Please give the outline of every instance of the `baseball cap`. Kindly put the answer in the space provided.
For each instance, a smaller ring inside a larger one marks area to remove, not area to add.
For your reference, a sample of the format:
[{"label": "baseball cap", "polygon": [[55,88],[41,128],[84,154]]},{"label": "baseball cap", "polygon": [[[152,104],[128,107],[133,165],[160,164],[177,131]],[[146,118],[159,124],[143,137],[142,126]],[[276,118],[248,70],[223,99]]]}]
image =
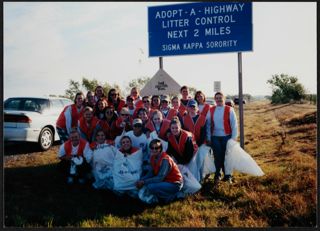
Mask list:
[{"label": "baseball cap", "polygon": [[188,102],[187,106],[189,107],[192,106],[196,106],[197,108],[198,104],[194,99],[190,99]]},{"label": "baseball cap", "polygon": [[170,102],[169,97],[167,95],[163,95],[162,97],[161,95],[161,101],[165,101]]},{"label": "baseball cap", "polygon": [[137,118],[133,120],[133,125],[138,124],[142,124],[142,120],[139,118]]},{"label": "baseball cap", "polygon": [[128,114],[129,116],[130,113],[128,109],[129,108],[123,107],[120,112],[120,114]]}]

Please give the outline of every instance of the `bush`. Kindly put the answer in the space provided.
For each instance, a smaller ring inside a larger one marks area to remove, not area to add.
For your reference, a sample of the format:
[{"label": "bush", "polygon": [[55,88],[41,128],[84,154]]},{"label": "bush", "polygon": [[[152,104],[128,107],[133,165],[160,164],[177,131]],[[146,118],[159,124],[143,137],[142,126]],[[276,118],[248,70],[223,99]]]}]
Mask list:
[{"label": "bush", "polygon": [[272,78],[267,81],[267,83],[271,84],[272,88],[271,104],[272,103],[273,104],[288,103],[292,101],[300,101],[305,98],[306,92],[302,84],[298,82],[298,78],[297,77],[289,76],[286,74],[282,74],[280,75],[273,75]]}]

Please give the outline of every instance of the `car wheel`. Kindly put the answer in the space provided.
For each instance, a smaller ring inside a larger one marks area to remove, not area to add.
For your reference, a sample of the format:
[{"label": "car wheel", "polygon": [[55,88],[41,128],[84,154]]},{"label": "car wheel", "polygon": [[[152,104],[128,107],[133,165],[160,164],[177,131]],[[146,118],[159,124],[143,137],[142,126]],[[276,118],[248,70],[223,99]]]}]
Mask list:
[{"label": "car wheel", "polygon": [[53,131],[52,133],[51,129],[47,128],[43,128],[41,132],[40,133],[39,140],[38,144],[39,143],[41,149],[45,151],[47,150],[52,146],[53,142]]}]

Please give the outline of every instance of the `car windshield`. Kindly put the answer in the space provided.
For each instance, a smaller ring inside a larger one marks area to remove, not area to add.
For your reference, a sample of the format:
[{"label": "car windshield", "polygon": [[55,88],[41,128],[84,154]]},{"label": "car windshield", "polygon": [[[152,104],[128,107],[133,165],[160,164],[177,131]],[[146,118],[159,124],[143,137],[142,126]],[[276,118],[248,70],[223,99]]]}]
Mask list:
[{"label": "car windshield", "polygon": [[5,110],[9,110],[28,111],[41,112],[46,108],[49,106],[49,102],[47,99],[33,98],[8,98],[4,103],[4,108]]}]

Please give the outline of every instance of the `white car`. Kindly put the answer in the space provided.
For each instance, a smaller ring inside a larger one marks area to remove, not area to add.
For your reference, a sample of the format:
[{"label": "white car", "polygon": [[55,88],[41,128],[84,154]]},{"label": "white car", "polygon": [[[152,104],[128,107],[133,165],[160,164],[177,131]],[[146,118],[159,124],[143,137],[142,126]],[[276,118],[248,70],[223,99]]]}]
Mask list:
[{"label": "white car", "polygon": [[37,142],[42,150],[48,150],[54,142],[60,140],[56,130],[56,122],[59,115],[64,107],[73,103],[70,99],[53,97],[12,97],[5,100],[4,105],[4,141],[18,141]]}]

